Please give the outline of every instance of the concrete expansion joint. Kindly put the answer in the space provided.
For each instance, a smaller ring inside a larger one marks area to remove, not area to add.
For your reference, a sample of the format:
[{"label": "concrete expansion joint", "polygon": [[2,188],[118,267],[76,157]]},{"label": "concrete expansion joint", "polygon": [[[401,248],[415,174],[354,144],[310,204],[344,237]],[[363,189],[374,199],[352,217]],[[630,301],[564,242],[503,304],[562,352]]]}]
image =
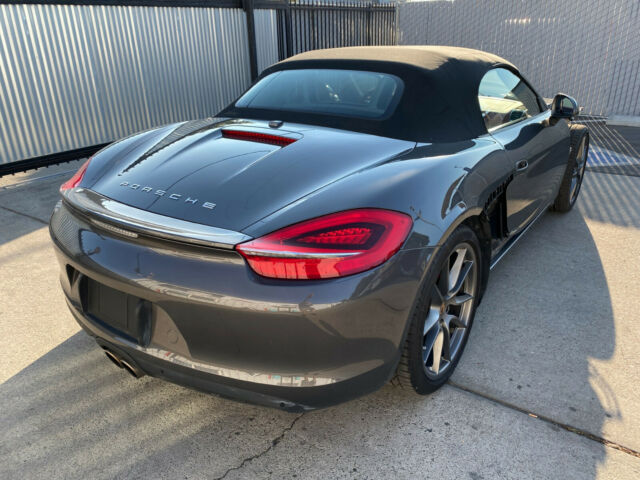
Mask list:
[{"label": "concrete expansion joint", "polygon": [[482,398],[491,402],[521,413],[525,414],[532,418],[538,419],[553,425],[564,430],[584,437],[608,447],[638,458],[640,458],[640,452],[624,446],[618,443],[611,441],[587,431],[555,420],[546,416],[532,412],[524,408],[503,400],[456,383],[450,380],[446,383],[452,387],[457,389]]},{"label": "concrete expansion joint", "polygon": [[249,457],[243,459],[239,465],[232,467],[226,470],[223,475],[215,478],[214,480],[221,480],[227,477],[230,472],[240,470],[247,464],[254,460],[263,456],[269,452],[278,445],[287,433],[292,430],[299,419],[301,419],[304,414],[305,413],[301,413],[293,419],[293,421],[286,427],[282,431],[276,438],[272,440],[270,444],[267,448],[256,454]]},{"label": "concrete expansion joint", "polygon": [[25,217],[42,224],[44,225],[48,225],[48,222],[41,219],[37,217],[27,214],[21,212],[4,206],[0,205],[0,209],[2,209],[11,213]]}]

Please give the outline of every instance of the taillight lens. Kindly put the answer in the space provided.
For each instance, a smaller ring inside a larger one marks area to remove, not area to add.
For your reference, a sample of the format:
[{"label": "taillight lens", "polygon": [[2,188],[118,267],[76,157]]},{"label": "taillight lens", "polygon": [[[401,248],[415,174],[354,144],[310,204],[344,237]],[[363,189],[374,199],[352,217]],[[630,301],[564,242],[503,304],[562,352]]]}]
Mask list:
[{"label": "taillight lens", "polygon": [[399,250],[406,239],[412,225],[411,217],[402,213],[380,209],[357,209],[332,214],[305,221],[282,229],[257,239],[238,245],[237,249],[247,260],[251,268],[258,274],[266,277],[282,279],[319,279],[340,277],[368,270],[385,262]]},{"label": "taillight lens", "polygon": [[72,189],[78,186],[81,181],[90,162],[91,158],[86,161],[70,179],[63,183],[60,187],[60,192]]}]

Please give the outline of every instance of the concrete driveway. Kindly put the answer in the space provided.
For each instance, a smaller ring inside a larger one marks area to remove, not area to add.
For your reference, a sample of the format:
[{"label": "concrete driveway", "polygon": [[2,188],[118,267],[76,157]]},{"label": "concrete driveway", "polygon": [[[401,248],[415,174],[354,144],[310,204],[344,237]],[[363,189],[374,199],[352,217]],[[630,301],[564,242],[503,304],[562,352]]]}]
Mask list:
[{"label": "concrete driveway", "polygon": [[217,398],[150,378],[136,380],[114,366],[74,322],[64,303],[45,222],[57,198],[57,187],[78,165],[71,164],[0,180],[0,266],[2,282],[0,309],[0,478],[299,478],[578,479],[640,479],[640,177],[588,172],[577,208],[567,215],[546,214],[492,272],[489,289],[478,312],[467,350],[450,384],[426,398],[389,386],[374,394],[327,410],[296,415]]}]

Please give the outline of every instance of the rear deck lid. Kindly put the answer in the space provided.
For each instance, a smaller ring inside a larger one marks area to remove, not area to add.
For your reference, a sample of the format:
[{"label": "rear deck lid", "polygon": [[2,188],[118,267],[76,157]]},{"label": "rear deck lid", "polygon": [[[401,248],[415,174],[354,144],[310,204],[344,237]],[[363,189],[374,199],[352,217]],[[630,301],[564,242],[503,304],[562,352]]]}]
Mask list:
[{"label": "rear deck lid", "polygon": [[321,127],[285,124],[279,128],[269,128],[268,123],[232,120],[219,122],[188,122],[158,134],[153,132],[141,137],[133,147],[109,155],[109,148],[99,154],[90,167],[95,173],[86,176],[90,183],[83,186],[121,203],[161,215],[235,231],[239,231],[304,196],[343,177],[386,161],[412,148],[415,143]]}]

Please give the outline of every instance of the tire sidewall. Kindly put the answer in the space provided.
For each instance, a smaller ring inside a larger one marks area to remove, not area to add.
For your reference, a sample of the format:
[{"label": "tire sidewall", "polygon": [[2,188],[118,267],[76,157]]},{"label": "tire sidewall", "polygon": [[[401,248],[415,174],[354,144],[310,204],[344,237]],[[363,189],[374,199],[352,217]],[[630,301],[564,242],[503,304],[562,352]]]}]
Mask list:
[{"label": "tire sidewall", "polygon": [[[573,171],[573,167],[577,165],[577,152],[579,149],[581,142],[584,142],[584,147],[585,163],[582,168],[582,172],[579,184],[577,186],[577,190],[576,194],[575,199],[569,197],[569,202],[572,208],[576,203],[580,193],[582,185],[584,181],[584,175],[586,168],[586,164],[588,159],[589,145],[589,136],[586,131],[584,134],[580,136],[580,139],[577,144],[577,149],[575,154],[572,159],[572,167],[570,173]],[[570,190],[568,195],[571,195]]]},{"label": "tire sidewall", "polygon": [[[576,197],[572,202],[571,193],[571,186],[572,174],[577,162],[577,156],[581,142],[584,141],[585,155],[588,156],[589,146],[589,133],[587,128],[582,125],[577,124],[572,126],[570,133],[571,148],[565,172],[562,179],[558,193],[553,205],[553,210],[560,212],[567,212],[571,210],[577,201],[584,178],[584,176],[582,176]],[[586,159],[584,168],[586,169]]]}]

